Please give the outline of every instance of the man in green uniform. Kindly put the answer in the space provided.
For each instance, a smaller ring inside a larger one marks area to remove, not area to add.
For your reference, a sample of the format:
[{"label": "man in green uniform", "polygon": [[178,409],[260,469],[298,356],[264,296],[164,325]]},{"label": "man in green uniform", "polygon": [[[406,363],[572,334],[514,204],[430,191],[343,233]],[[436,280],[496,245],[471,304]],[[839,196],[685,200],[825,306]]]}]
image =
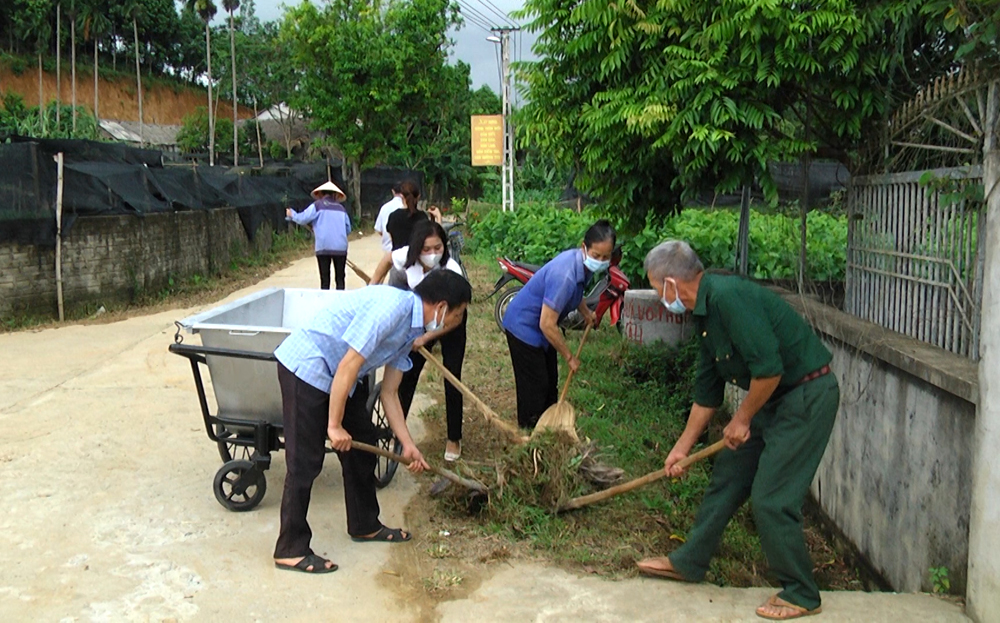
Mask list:
[{"label": "man in green uniform", "polygon": [[775,293],[736,275],[706,274],[702,264],[687,242],[665,241],[652,250],[644,260],[648,279],[669,311],[680,315],[691,309],[700,343],[699,365],[692,407],[687,426],[664,462],[667,476],[680,477],[684,471],[675,465],[689,454],[723,400],[726,381],[749,391],[723,432],[727,447],[716,459],[711,482],[685,544],[668,556],[639,561],[640,572],[681,581],[702,581],[729,519],[750,496],[755,520],[770,568],[784,587],[756,610],[759,617],[782,620],[820,613],[820,595],[812,574],[812,563],[803,537],[801,507],[829,439],[839,403],[839,386],[828,365],[833,357],[801,317]]}]

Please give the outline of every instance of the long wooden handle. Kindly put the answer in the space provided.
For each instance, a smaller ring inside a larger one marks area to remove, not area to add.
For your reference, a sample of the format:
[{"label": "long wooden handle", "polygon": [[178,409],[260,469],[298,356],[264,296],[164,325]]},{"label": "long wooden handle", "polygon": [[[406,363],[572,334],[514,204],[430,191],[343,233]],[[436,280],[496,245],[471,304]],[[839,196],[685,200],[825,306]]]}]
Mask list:
[{"label": "long wooden handle", "polygon": [[[571,499],[559,508],[559,511],[574,510],[618,495],[656,481],[662,478],[666,475],[662,468],[636,479],[595,493]],[[698,461],[713,455],[725,448],[725,440],[723,439],[683,459],[677,463],[678,467],[685,468]]]},{"label": "long wooden handle", "polygon": [[[570,369],[567,375],[567,377],[562,390],[560,394],[558,402],[564,402],[572,379],[576,370]],[[592,328],[592,324],[588,323],[585,330],[578,347],[576,357],[578,360],[582,352],[583,346]]]},{"label": "long wooden handle", "polygon": [[371,283],[371,278],[368,274],[355,264],[348,258],[346,261],[347,266],[352,269],[353,272],[367,284]]},{"label": "long wooden handle", "polygon": [[503,420],[489,407],[484,403],[466,386],[445,367],[442,362],[432,355],[425,347],[421,346],[418,351],[425,359],[437,367],[448,381],[477,406],[489,423],[514,437],[517,441],[522,443],[528,440],[517,427]]},{"label": "long wooden handle", "polygon": [[[462,477],[447,469],[433,466],[428,463],[430,471],[444,478],[467,488],[483,493],[488,493],[488,489],[482,484],[476,481]],[[409,465],[410,461],[402,456],[365,443],[352,440],[351,445],[353,449],[361,450],[372,453],[385,458],[396,461],[403,465]]]}]

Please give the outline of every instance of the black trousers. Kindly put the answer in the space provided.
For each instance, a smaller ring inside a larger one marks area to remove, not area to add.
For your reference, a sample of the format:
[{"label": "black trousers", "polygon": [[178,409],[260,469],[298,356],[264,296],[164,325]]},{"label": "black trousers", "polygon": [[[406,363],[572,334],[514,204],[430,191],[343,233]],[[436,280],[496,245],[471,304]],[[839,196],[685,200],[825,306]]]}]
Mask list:
[{"label": "black trousers", "polygon": [[[292,558],[312,554],[310,544],[312,533],[307,521],[312,484],[321,471],[325,455],[330,395],[300,380],[279,362],[278,377],[282,395],[286,472],[280,512],[280,529],[274,553],[274,558]],[[381,527],[374,472],[377,457],[370,453],[354,450],[346,453],[337,453],[342,466],[348,533],[354,537],[375,533]],[[355,440],[371,444],[376,444],[376,431],[367,410],[368,388],[366,382],[360,381],[347,401],[342,426]]]},{"label": "black trousers", "polygon": [[[460,380],[463,366],[467,340],[467,312],[463,317],[460,325],[434,342],[427,344],[427,348],[430,352],[438,341],[441,345],[441,352],[444,366]],[[447,429],[448,440],[457,442],[462,440],[463,410],[463,394],[445,379],[444,383],[445,389]],[[403,375],[399,390],[399,395],[404,414],[408,414],[420,375],[425,363],[425,358],[417,352],[411,352],[410,357],[414,367]]]},{"label": "black trousers", "polygon": [[319,267],[321,285],[320,288],[326,290],[330,290],[331,274],[330,270],[332,261],[334,267],[337,290],[345,290],[345,285],[346,255],[338,255],[316,254]]},{"label": "black trousers", "polygon": [[541,348],[530,345],[520,340],[509,332],[505,331],[509,348],[515,380],[518,424],[523,428],[533,428],[545,410],[558,401],[558,378],[557,353],[554,348]]}]

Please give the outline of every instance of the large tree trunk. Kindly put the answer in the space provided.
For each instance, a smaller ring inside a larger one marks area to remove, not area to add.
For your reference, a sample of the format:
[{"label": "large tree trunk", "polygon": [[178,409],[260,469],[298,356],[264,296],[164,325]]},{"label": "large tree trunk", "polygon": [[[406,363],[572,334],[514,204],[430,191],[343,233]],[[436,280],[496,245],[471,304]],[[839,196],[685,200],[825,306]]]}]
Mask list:
[{"label": "large tree trunk", "polygon": [[136,71],[137,77],[138,110],[139,122],[139,127],[140,147],[144,147],[143,105],[143,98],[141,78],[139,50],[139,43],[137,31],[137,20],[133,15],[133,28],[135,48]]},{"label": "large tree trunk", "polygon": [[77,113],[76,108],[77,104],[76,93],[76,50],[75,27],[75,16],[71,16],[71,87],[72,115],[72,131],[75,138],[77,127]]},{"label": "large tree trunk", "polygon": [[57,2],[56,11],[56,131],[58,132],[60,127],[61,107],[61,14],[61,4]]},{"label": "large tree trunk", "polygon": [[93,113],[98,124],[100,119],[99,114],[99,76],[98,53],[98,42],[95,38],[94,43],[94,100]]},{"label": "large tree trunk", "polygon": [[214,127],[212,88],[211,57],[211,50],[209,22],[207,20],[205,25],[206,33],[206,49],[207,71],[208,99],[208,115],[209,137],[209,162],[210,166],[214,166],[214,150],[215,146]]},{"label": "large tree trunk", "polygon": [[233,136],[234,144],[233,148],[234,160],[234,166],[238,166],[238,134],[237,93],[236,65],[235,52],[235,38],[234,31],[233,12],[230,11],[229,25],[231,45],[232,88],[233,116]]}]

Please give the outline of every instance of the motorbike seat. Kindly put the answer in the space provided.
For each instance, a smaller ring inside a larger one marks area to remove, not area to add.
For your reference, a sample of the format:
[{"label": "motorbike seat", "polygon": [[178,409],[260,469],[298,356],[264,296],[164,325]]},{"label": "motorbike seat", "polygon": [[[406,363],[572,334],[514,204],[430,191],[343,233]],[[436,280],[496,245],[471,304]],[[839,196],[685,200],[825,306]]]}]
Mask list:
[{"label": "motorbike seat", "polygon": [[541,265],[537,265],[511,260],[509,260],[511,264],[536,274],[541,267]]}]

